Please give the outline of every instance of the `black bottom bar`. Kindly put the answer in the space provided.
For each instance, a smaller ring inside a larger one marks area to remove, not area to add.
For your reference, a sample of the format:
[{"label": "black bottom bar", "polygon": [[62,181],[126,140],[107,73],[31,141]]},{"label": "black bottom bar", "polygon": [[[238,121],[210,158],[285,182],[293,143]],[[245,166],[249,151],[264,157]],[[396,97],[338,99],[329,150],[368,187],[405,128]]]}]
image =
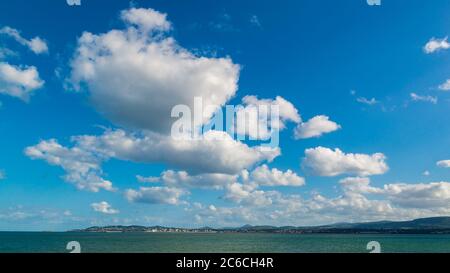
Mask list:
[{"label": "black bottom bar", "polygon": [[416,269],[428,265],[438,266],[439,264],[445,265],[450,258],[450,254],[0,254],[0,262],[4,268],[12,268],[17,269],[32,266],[34,270],[40,270],[60,272],[66,271],[66,269],[75,270],[80,273],[96,270],[110,270],[128,272],[177,272],[320,272],[325,271],[363,272],[367,270],[382,272],[396,268],[401,268],[403,272],[410,269]]}]

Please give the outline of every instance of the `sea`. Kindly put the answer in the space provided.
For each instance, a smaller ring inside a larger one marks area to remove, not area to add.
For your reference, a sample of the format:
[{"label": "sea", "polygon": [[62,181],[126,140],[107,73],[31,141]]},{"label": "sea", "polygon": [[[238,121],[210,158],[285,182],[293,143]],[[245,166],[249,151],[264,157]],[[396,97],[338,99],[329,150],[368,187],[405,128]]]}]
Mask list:
[{"label": "sea", "polygon": [[450,253],[450,235],[431,234],[427,235],[336,234],[281,234],[259,233],[97,233],[75,232],[0,232],[0,253],[71,253],[72,248],[67,249],[69,242],[76,242],[81,252],[92,253],[361,253],[368,252],[368,242],[377,242],[380,252],[393,253]]}]

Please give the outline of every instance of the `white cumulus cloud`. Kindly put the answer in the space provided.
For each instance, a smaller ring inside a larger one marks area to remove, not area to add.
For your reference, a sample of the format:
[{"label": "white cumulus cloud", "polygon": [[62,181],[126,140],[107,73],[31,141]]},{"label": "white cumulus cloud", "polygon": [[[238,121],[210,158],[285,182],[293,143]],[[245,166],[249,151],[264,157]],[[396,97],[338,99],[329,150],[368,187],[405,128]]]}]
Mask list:
[{"label": "white cumulus cloud", "polygon": [[229,188],[225,199],[238,204],[232,207],[206,206],[199,204],[195,204],[187,210],[194,214],[197,221],[206,224],[215,224],[219,223],[223,226],[228,226],[233,223],[267,224],[300,226],[305,225],[321,225],[335,222],[352,221],[362,222],[367,221],[392,220],[409,220],[422,217],[445,216],[450,213],[450,182],[439,182],[410,184],[402,183],[388,184],[381,187],[370,186],[370,179],[366,177],[350,177],[340,180],[342,194],[335,197],[326,197],[318,193],[313,193],[310,198],[305,199],[297,195],[286,195],[276,192],[267,192],[256,190],[248,185],[234,184]]},{"label": "white cumulus cloud", "polygon": [[167,18],[167,14],[162,13],[152,9],[134,8],[129,9],[121,11],[121,16],[122,20],[128,23],[135,25],[139,28],[145,31],[154,31],[158,30],[165,31],[170,29],[171,25]]},{"label": "white cumulus cloud", "polygon": [[448,80],[439,86],[439,89],[443,91],[450,91],[450,79],[448,79]]},{"label": "white cumulus cloud", "polygon": [[288,170],[284,172],[276,168],[269,169],[269,167],[265,164],[256,168],[250,173],[248,180],[261,186],[303,186],[305,183],[305,179],[297,174],[291,170]]},{"label": "white cumulus cloud", "polygon": [[152,204],[162,204],[177,205],[183,202],[179,199],[188,192],[181,189],[176,188],[164,187],[142,187],[138,190],[129,189],[125,193],[125,197],[131,202],[143,203]]},{"label": "white cumulus cloud", "polygon": [[94,211],[99,212],[105,214],[115,214],[119,213],[119,210],[112,208],[112,207],[108,202],[104,201],[97,203],[92,203],[91,206],[92,207]]},{"label": "white cumulus cloud", "polygon": [[212,58],[197,56],[182,47],[171,37],[165,32],[171,27],[165,15],[151,9],[133,9],[122,11],[121,18],[130,25],[126,28],[121,30],[111,30],[107,33],[95,34],[88,32],[84,32],[78,41],[78,47],[71,63],[72,70],[71,81],[76,89],[82,84],[87,86],[92,102],[96,109],[117,124],[130,128],[146,130],[162,133],[169,133],[174,120],[171,116],[171,109],[178,104],[187,105],[190,109],[194,109],[194,97],[202,98],[204,106],[216,106],[205,109],[203,118],[195,121],[195,126],[205,124],[219,107],[224,105],[237,92],[240,67],[232,62],[231,58]]},{"label": "white cumulus cloud", "polygon": [[392,203],[403,207],[412,208],[450,208],[450,182],[433,182],[431,183],[408,184],[404,183],[390,184],[384,186],[382,192]]},{"label": "white cumulus cloud", "polygon": [[151,183],[160,182],[170,187],[183,188],[204,188],[221,189],[225,187],[225,186],[234,182],[238,179],[238,175],[223,174],[217,173],[208,173],[204,174],[192,175],[185,171],[180,171],[168,170],[161,173],[160,177],[144,177],[140,176],[138,179],[142,182],[149,182]]},{"label": "white cumulus cloud", "polygon": [[[37,145],[26,148],[26,154],[32,158],[45,160],[51,164],[61,166],[67,173],[65,179],[81,188],[96,191],[101,188],[112,189],[112,184],[101,177],[102,173],[101,164],[109,159],[115,159],[140,163],[162,163],[180,172],[167,172],[164,178],[167,182],[176,180],[188,184],[203,185],[207,179],[218,180],[225,180],[226,175],[235,175],[245,169],[252,168],[261,162],[270,162],[281,154],[279,147],[270,149],[264,146],[250,146],[233,138],[225,132],[213,130],[207,131],[198,138],[190,136],[181,139],[173,137],[169,134],[175,120],[171,117],[172,107],[182,104],[194,109],[194,98],[201,97],[205,107],[214,105],[213,109],[206,110],[199,121],[194,121],[196,126],[209,122],[216,109],[224,105],[236,93],[240,67],[229,58],[213,58],[198,56],[181,47],[168,33],[172,27],[166,15],[151,9],[138,9],[133,8],[121,12],[121,18],[126,24],[125,29],[114,29],[102,34],[84,32],[78,41],[78,46],[71,62],[71,75],[70,80],[76,90],[86,90],[95,108],[114,123],[126,127],[121,129],[108,130],[101,135],[81,135],[72,138],[73,146],[68,148],[58,144],[56,140],[43,141]],[[139,196],[155,192],[174,192],[163,188],[137,191],[134,195],[136,200],[140,200]],[[285,112],[287,107],[292,105],[280,97],[275,100],[283,105],[284,116],[296,119],[300,118]],[[62,151],[62,155],[53,155],[54,151],[41,151],[48,146],[58,146],[57,152]],[[139,178],[143,181],[159,181],[160,178]],[[80,162],[79,153],[88,158],[87,162]],[[52,156],[60,158],[56,162],[51,160]]]},{"label": "white cumulus cloud", "polygon": [[299,124],[294,131],[294,135],[296,139],[303,139],[322,136],[324,134],[338,130],[342,127],[335,122],[331,121],[328,116],[323,115],[319,115],[312,118],[306,122]]},{"label": "white cumulus cloud", "polygon": [[439,161],[437,163],[436,162],[437,166],[444,168],[450,168],[450,160],[443,160]]},{"label": "white cumulus cloud", "polygon": [[113,190],[112,182],[101,178],[102,172],[101,164],[110,158],[141,163],[150,163],[161,162],[190,172],[197,175],[202,173],[209,175],[189,177],[186,173],[166,173],[165,180],[170,181],[170,175],[178,176],[179,180],[184,177],[187,184],[191,184],[206,185],[206,179],[217,179],[218,183],[232,177],[227,175],[233,175],[262,161],[271,161],[280,154],[279,148],[271,150],[262,149],[260,146],[250,147],[243,143],[234,140],[224,132],[208,131],[207,136],[218,134],[218,140],[209,139],[193,140],[177,140],[157,134],[141,135],[129,134],[122,130],[106,131],[102,136],[91,136],[87,135],[72,137],[73,147],[65,147],[61,145],[54,139],[42,141],[36,145],[25,148],[25,153],[29,158],[45,160],[50,164],[62,167],[67,172],[63,179],[76,185],[77,188],[96,192],[100,189]]},{"label": "white cumulus cloud", "polygon": [[21,67],[8,64],[4,62],[0,62],[0,94],[4,94],[18,98],[27,101],[32,93],[36,90],[40,88],[44,85],[44,81],[40,79],[39,74],[35,66],[23,66]]},{"label": "white cumulus cloud", "polygon": [[250,147],[243,143],[233,140],[226,132],[216,131],[209,131],[205,133],[205,137],[200,139],[183,139],[181,140],[153,133],[139,135],[127,133],[122,130],[106,131],[102,136],[82,136],[76,137],[79,146],[84,150],[107,157],[143,163],[163,162],[171,166],[179,168],[195,174],[204,173],[212,173],[235,174],[260,162],[265,161],[271,161],[280,154],[279,148],[271,149],[264,149],[260,146]]},{"label": "white cumulus cloud", "polygon": [[271,205],[273,203],[273,199],[279,196],[279,193],[275,191],[270,191],[266,192],[261,190],[256,190],[252,185],[237,183],[233,183],[226,188],[226,194],[224,195],[224,199],[240,204],[247,206],[254,206],[258,207],[267,206]]},{"label": "white cumulus cloud", "polygon": [[303,168],[309,171],[314,175],[323,176],[335,176],[343,174],[365,176],[384,174],[389,169],[387,163],[385,162],[386,156],[381,153],[376,153],[371,155],[365,154],[356,154],[350,153],[346,154],[337,148],[333,150],[328,148],[321,147],[318,147],[305,150],[305,157],[302,163]]}]

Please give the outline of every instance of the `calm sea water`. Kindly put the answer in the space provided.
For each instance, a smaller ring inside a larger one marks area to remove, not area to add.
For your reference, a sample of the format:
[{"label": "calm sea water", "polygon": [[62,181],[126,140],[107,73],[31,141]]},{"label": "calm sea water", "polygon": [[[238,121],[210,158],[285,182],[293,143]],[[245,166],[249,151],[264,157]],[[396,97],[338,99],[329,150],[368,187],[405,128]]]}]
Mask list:
[{"label": "calm sea water", "polygon": [[81,252],[161,252],[165,253],[176,252],[194,253],[199,252],[224,252],[229,253],[236,252],[253,253],[276,252],[287,253],[318,252],[322,253],[335,252],[368,252],[365,247],[369,241],[377,241],[381,244],[382,252],[445,252],[450,253],[450,235],[301,235],[279,234],[193,234],[171,233],[67,233],[33,232],[0,232],[0,252],[69,252],[66,248],[66,244],[70,241],[78,241],[81,245]]}]

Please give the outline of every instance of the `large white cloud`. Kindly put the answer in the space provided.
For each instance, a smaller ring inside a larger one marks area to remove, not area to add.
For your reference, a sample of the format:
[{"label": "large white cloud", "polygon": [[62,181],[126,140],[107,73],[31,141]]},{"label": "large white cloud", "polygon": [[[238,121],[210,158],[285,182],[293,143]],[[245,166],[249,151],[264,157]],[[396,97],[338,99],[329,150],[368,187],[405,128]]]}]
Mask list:
[{"label": "large white cloud", "polygon": [[[36,145],[25,149],[26,155],[33,159],[46,160],[49,164],[60,166],[66,171],[65,180],[75,184],[78,188],[96,192],[100,189],[113,190],[112,183],[102,178],[101,163],[111,158],[135,162],[146,163],[160,162],[188,171],[193,174],[210,174],[191,178],[187,177],[185,183],[194,185],[196,180],[202,185],[206,186],[206,180],[214,178],[221,183],[233,175],[262,161],[270,161],[280,154],[279,149],[268,150],[261,147],[250,147],[243,143],[234,140],[224,132],[210,131],[205,134],[206,138],[197,140],[179,140],[153,133],[141,135],[129,134],[122,130],[107,131],[101,136],[79,136],[71,138],[74,144],[71,148],[62,146],[54,139],[42,141]],[[167,173],[164,179],[168,181],[178,178],[183,178],[183,172],[176,174]],[[211,183],[212,187],[219,185]]]},{"label": "large white cloud", "polygon": [[356,154],[350,153],[346,154],[337,148],[334,150],[322,147],[318,147],[305,150],[305,158],[303,159],[302,166],[307,170],[311,172],[311,174],[321,176],[335,176],[345,174],[363,176],[376,175],[383,174],[389,170],[388,166],[386,162],[385,163],[386,157],[383,153],[376,153],[371,155],[363,154]]},{"label": "large white cloud", "polygon": [[76,138],[79,146],[84,150],[118,159],[144,163],[159,162],[184,170],[194,174],[203,173],[212,173],[235,174],[244,169],[252,167],[256,163],[264,161],[271,161],[280,154],[279,148],[273,149],[265,149],[262,146],[250,147],[243,143],[233,140],[226,132],[212,131],[205,133],[204,138],[198,139],[175,139],[154,133],[139,135],[129,134],[122,130],[108,131],[100,136],[81,136]]},{"label": "large white cloud", "polygon": [[166,19],[166,15],[150,9],[131,9],[122,12],[121,18],[131,24],[124,30],[114,30],[101,34],[94,34],[86,31],[78,40],[78,47],[71,63],[72,71],[71,80],[76,89],[81,84],[87,86],[93,105],[101,112],[117,124],[136,129],[148,130],[161,133],[169,133],[173,120],[171,113],[172,108],[176,105],[182,104],[194,109],[194,97],[201,97],[204,105],[204,117],[194,121],[196,126],[204,124],[210,119],[217,108],[205,108],[210,105],[221,106],[236,94],[240,68],[229,58],[210,58],[197,56],[180,46],[173,38],[169,37],[165,31],[170,28],[170,23]]},{"label": "large white cloud", "polygon": [[[209,58],[194,55],[181,47],[167,32],[172,27],[166,15],[150,9],[139,9],[133,8],[121,12],[121,18],[127,25],[126,29],[110,31],[99,35],[86,32],[78,39],[78,46],[71,63],[71,82],[76,89],[86,87],[94,106],[115,123],[126,127],[126,129],[110,130],[99,136],[78,136],[72,138],[74,144],[73,148],[59,147],[66,151],[60,160],[66,159],[71,163],[57,164],[63,167],[71,178],[75,173],[79,176],[70,180],[82,188],[81,178],[100,178],[102,162],[111,158],[142,163],[162,163],[181,171],[174,174],[173,181],[186,179],[186,185],[200,180],[200,185],[210,178],[218,179],[227,175],[235,175],[262,162],[270,162],[281,153],[279,148],[268,149],[264,146],[250,146],[234,139],[225,132],[212,130],[195,137],[174,138],[168,134],[174,121],[171,116],[172,108],[179,104],[185,104],[194,110],[194,98],[201,97],[204,105],[204,116],[198,120],[194,119],[194,125],[201,125],[209,121],[216,109],[224,104],[235,95],[239,74],[239,66],[233,63],[230,58]],[[84,172],[75,170],[69,165],[76,160],[79,152],[84,153],[95,160],[95,166]],[[48,161],[47,154],[37,155],[27,152],[30,157],[43,159]],[[49,141],[44,141],[27,149],[40,151],[41,146]],[[276,99],[284,105],[290,104],[281,98]],[[98,190],[99,186],[95,186],[90,190]],[[59,145],[56,141],[52,140],[55,145]],[[217,108],[209,108],[212,104]]]},{"label": "large white cloud", "polygon": [[19,43],[27,47],[35,53],[38,54],[46,53],[48,52],[48,48],[47,44],[44,40],[39,37],[35,37],[29,40],[28,40],[21,36],[20,32],[16,29],[7,26],[0,29],[0,34],[8,35],[14,39]]},{"label": "large white cloud", "polygon": [[4,94],[15,97],[27,101],[32,93],[36,90],[40,88],[44,85],[44,81],[40,79],[39,74],[35,66],[23,66],[21,67],[8,64],[4,62],[0,62],[0,94]]},{"label": "large white cloud", "polygon": [[431,38],[424,47],[424,49],[425,53],[429,54],[443,50],[449,49],[450,48],[450,44],[447,37],[440,39],[435,38]]},{"label": "large white cloud", "polygon": [[312,118],[306,122],[299,124],[296,128],[294,134],[295,138],[299,139],[303,139],[322,136],[324,134],[338,130],[342,127],[335,122],[331,121],[328,116],[323,115],[319,115]]}]

